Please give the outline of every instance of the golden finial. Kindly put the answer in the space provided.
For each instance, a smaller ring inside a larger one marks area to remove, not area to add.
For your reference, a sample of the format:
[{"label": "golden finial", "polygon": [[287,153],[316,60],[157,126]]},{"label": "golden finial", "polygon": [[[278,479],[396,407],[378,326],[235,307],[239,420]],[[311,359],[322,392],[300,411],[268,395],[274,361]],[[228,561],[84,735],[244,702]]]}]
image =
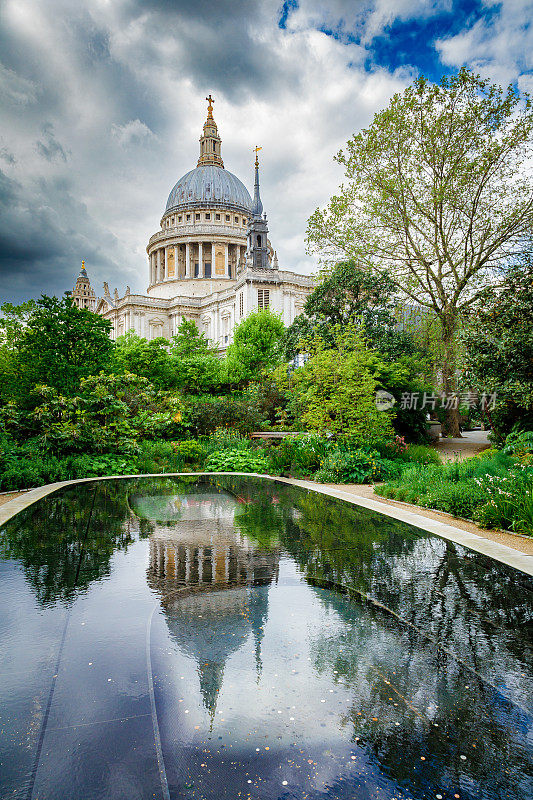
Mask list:
[{"label": "golden finial", "polygon": [[81,268],[84,269],[85,267],[85,262],[83,259],[81,263]]},{"label": "golden finial", "polygon": [[205,98],[208,102],[208,118],[213,118],[213,108],[212,103],[214,103],[214,100],[210,94],[209,96]]},{"label": "golden finial", "polygon": [[258,152],[263,148],[259,146],[255,146],[257,147],[253,148],[253,152],[255,152],[255,166],[258,167],[259,165],[258,156]]}]

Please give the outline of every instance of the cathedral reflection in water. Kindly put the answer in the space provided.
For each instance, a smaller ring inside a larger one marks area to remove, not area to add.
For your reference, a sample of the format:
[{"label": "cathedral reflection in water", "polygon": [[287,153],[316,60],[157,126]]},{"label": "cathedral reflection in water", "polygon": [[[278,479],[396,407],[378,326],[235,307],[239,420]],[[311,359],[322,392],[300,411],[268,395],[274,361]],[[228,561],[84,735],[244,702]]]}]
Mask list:
[{"label": "cathedral reflection in water", "polygon": [[195,658],[204,705],[213,718],[222,684],[225,664],[229,658],[243,648],[252,636],[257,680],[261,672],[261,645],[268,616],[268,593],[270,584],[278,579],[280,548],[267,549],[240,533],[233,522],[240,503],[229,494],[210,490],[182,496],[167,496],[151,497],[151,509],[136,509],[137,513],[150,514],[157,525],[150,539],[150,560],[147,572],[149,587],[158,594],[171,638],[183,654]]}]

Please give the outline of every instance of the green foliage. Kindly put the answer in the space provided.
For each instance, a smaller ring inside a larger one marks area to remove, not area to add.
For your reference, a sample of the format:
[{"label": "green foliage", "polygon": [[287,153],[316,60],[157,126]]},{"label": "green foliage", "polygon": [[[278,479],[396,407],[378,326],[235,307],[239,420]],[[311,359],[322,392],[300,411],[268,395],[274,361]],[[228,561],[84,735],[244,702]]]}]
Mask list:
[{"label": "green foliage", "polygon": [[212,452],[207,461],[204,468],[208,472],[245,472],[268,473],[270,467],[268,458],[260,452],[251,450],[233,449]]},{"label": "green foliage", "polygon": [[336,348],[326,348],[323,340],[317,337],[306,346],[310,356],[303,366],[295,370],[291,377],[286,379],[286,386],[291,382],[291,405],[294,416],[307,429],[323,433],[350,434],[367,443],[392,438],[391,415],[376,408],[375,395],[378,384],[368,366],[372,356],[365,347],[357,331],[351,326],[342,331],[336,330],[335,334]]},{"label": "green foliage", "polygon": [[198,329],[193,321],[183,319],[176,334],[172,339],[170,346],[170,354],[173,372],[174,385],[181,391],[187,394],[199,394],[203,392],[210,392],[218,390],[223,382],[222,363],[204,335]]},{"label": "green foliage", "polygon": [[327,483],[368,483],[396,477],[400,474],[401,466],[397,461],[381,458],[377,450],[365,450],[361,449],[349,450],[334,449],[326,458],[321,468],[315,475],[315,480]]},{"label": "green foliage", "polygon": [[304,315],[300,315],[285,333],[284,346],[288,358],[293,358],[296,352],[300,352],[300,342],[318,335],[330,346],[334,346],[334,330],[337,325],[357,324],[368,346],[379,351],[392,360],[406,354],[414,355],[419,349],[411,332],[401,329],[396,318],[397,288],[387,272],[372,274],[362,269],[352,260],[338,262],[330,272],[323,274],[321,281],[307,299],[304,308]]},{"label": "green foliage", "polygon": [[441,465],[441,459],[439,453],[433,448],[428,446],[412,444],[407,447],[404,456],[405,460],[415,463],[424,464],[430,464]]},{"label": "green foliage", "polygon": [[376,488],[376,493],[386,497],[441,510],[453,515],[475,520],[488,527],[498,527],[533,534],[533,466],[522,464],[509,454],[501,451],[487,451],[480,455],[461,462],[453,462],[439,466],[418,464],[405,468],[399,478]]},{"label": "green foliage", "polygon": [[208,454],[216,451],[229,450],[241,450],[243,451],[252,449],[252,441],[235,429],[218,428],[210,435],[204,445]]},{"label": "green foliage", "polygon": [[[179,396],[168,393],[157,392],[147,379],[128,373],[121,375],[107,375],[102,374],[81,379],[78,395],[64,396],[54,388],[47,386],[38,386],[35,391],[41,402],[30,415],[36,435],[43,451],[60,456],[72,453],[102,453],[111,451],[115,453],[130,455],[136,452],[138,439],[162,437],[171,438],[181,430],[181,402]],[[6,432],[16,436],[18,432],[17,415],[13,416],[13,408],[0,409],[0,424]]]},{"label": "green foliage", "polygon": [[[15,308],[10,306],[4,307],[8,319],[0,321],[5,366],[8,368],[9,378],[3,392],[25,407],[31,406],[34,399],[34,387],[39,384],[45,384],[64,394],[71,394],[77,389],[82,378],[96,373],[108,366],[113,346],[109,336],[112,323],[89,311],[78,309],[68,297],[59,298],[43,296],[32,305]],[[13,327],[24,316],[26,324],[17,335],[13,336]]]},{"label": "green foliage", "polygon": [[478,519],[485,524],[510,529],[518,533],[533,535],[533,465],[520,464],[503,476],[486,475],[476,479],[476,483],[488,499],[487,504],[478,511]]},{"label": "green foliage", "polygon": [[198,467],[202,465],[207,455],[207,450],[205,446],[196,440],[185,440],[180,442],[172,443],[177,460],[183,466],[191,466]]},{"label": "green foliage", "polygon": [[329,449],[329,444],[326,437],[315,434],[290,436],[283,439],[278,445],[271,448],[270,457],[273,470],[275,474],[297,477],[303,477],[310,476],[318,470]]},{"label": "green foliage", "polygon": [[200,332],[195,322],[182,317],[182,320],[178,328],[176,333],[172,338],[170,344],[170,353],[176,359],[184,359],[196,356],[202,356],[207,355],[213,352],[208,340],[202,332]]},{"label": "green foliage", "polygon": [[235,395],[215,396],[200,395],[183,397],[184,404],[183,423],[187,430],[194,436],[206,435],[214,432],[217,428],[234,429],[240,433],[245,434],[260,429],[264,426],[265,416],[257,399],[252,397]]},{"label": "green foliage", "polygon": [[261,371],[275,367],[282,360],[282,342],[285,329],[280,317],[266,309],[252,313],[244,319],[235,330],[233,342],[227,349],[225,366],[228,382],[236,384],[256,380]]},{"label": "green foliage", "polygon": [[529,257],[522,264],[509,267],[500,287],[486,290],[472,314],[462,335],[467,372],[466,381],[480,393],[485,392],[490,395],[496,391],[496,408],[486,414],[493,427],[496,440],[501,442],[514,426],[524,428],[533,427],[533,265]]},{"label": "green foliage", "polygon": [[522,430],[519,428],[514,428],[506,438],[503,452],[514,456],[524,462],[529,462],[533,460],[533,430]]},{"label": "green foliage", "polygon": [[150,341],[138,336],[132,331],[128,332],[116,340],[109,370],[117,374],[132,373],[146,378],[155,386],[161,389],[170,389],[176,384],[172,361],[169,352],[169,345],[166,339],[159,337]]}]

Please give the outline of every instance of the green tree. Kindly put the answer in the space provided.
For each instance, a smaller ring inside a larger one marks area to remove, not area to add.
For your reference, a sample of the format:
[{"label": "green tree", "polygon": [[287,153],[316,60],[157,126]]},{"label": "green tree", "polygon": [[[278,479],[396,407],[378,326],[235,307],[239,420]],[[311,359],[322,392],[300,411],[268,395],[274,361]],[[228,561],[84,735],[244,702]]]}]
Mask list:
[{"label": "green tree", "polygon": [[194,322],[183,318],[176,334],[171,340],[170,351],[175,384],[183,393],[192,394],[209,393],[219,388],[222,382],[222,377],[221,373],[222,363],[215,350],[209,343],[204,334],[200,332]]},{"label": "green tree", "polygon": [[276,366],[282,359],[282,342],[285,328],[279,316],[266,309],[252,313],[244,319],[235,330],[234,339],[227,351],[225,366],[228,378],[231,383],[240,383],[258,379],[262,371]]},{"label": "green tree", "polygon": [[129,330],[125,335],[119,337],[116,341],[112,357],[111,370],[116,373],[122,373],[129,372],[146,378],[157,387],[164,389],[168,389],[175,385],[175,377],[172,360],[169,351],[169,342],[161,336],[149,341]]},{"label": "green tree", "polygon": [[[387,108],[377,114],[369,128],[354,136],[335,158],[345,167],[347,182],[324,210],[318,209],[309,220],[307,238],[309,249],[320,253],[324,262],[353,257],[362,268],[374,273],[389,273],[407,298],[432,311],[441,322],[444,351],[443,388],[447,393],[455,389],[455,339],[460,318],[480,297],[485,287],[494,280],[494,270],[521,249],[533,226],[533,187],[528,163],[531,153],[533,116],[531,100],[510,87],[505,91],[462,69],[458,75],[443,78],[439,86],[420,78],[402,94],[395,94]],[[457,411],[449,410],[445,424],[448,434],[459,435]]]},{"label": "green tree", "polygon": [[[34,387],[38,384],[46,384],[67,395],[75,393],[79,386],[81,378],[96,373],[109,366],[113,345],[109,337],[112,323],[89,311],[77,309],[69,297],[58,298],[42,295],[28,311],[24,311],[25,323],[20,333],[12,342],[12,367],[20,379],[13,392],[14,398],[24,404],[31,404],[35,396]],[[10,319],[14,318],[15,312],[11,311]]]},{"label": "green tree", "polygon": [[28,318],[35,308],[35,301],[31,300],[18,306],[7,303],[3,304],[0,309],[0,402],[5,403],[20,395],[20,391],[25,379],[20,361],[18,357],[18,347],[27,324]]},{"label": "green tree", "polygon": [[372,374],[371,364],[376,355],[367,350],[357,330],[352,326],[341,331],[338,325],[336,332],[336,348],[328,347],[319,336],[307,343],[306,348],[310,356],[303,366],[295,370],[285,381],[290,382],[291,405],[294,416],[299,419],[306,429],[320,432],[354,436],[360,442],[372,442],[392,438],[393,434],[390,414],[377,410],[374,394],[379,384]]},{"label": "green tree", "polygon": [[285,349],[288,358],[292,358],[300,350],[299,342],[315,333],[333,346],[333,330],[336,325],[345,325],[357,322],[369,346],[394,359],[405,353],[413,354],[418,350],[413,333],[402,329],[399,323],[397,310],[398,302],[398,293],[394,282],[387,273],[372,274],[358,267],[353,259],[337,263],[329,273],[324,275],[321,281],[307,299],[304,308],[304,315],[299,315],[287,331],[285,338]]},{"label": "green tree", "polygon": [[508,271],[500,289],[487,289],[473,311],[461,337],[465,352],[465,369],[464,381],[469,388],[476,388],[479,393],[496,394],[495,408],[489,414],[496,436],[501,439],[516,425],[525,429],[533,429],[533,264],[530,256],[523,264]]}]

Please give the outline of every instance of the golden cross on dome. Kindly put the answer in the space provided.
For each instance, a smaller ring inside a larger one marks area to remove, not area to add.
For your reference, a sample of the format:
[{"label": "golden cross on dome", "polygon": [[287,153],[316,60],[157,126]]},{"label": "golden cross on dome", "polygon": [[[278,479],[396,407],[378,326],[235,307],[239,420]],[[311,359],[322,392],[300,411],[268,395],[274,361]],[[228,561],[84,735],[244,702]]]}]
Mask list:
[{"label": "golden cross on dome", "polygon": [[254,151],[256,155],[255,162],[255,166],[257,166],[259,165],[258,156],[258,152],[263,148],[260,146],[255,146],[257,147],[253,148],[253,153]]},{"label": "golden cross on dome", "polygon": [[205,98],[208,102],[209,103],[208,108],[208,117],[212,117],[213,108],[212,103],[214,103],[215,102],[210,93],[209,96]]}]

